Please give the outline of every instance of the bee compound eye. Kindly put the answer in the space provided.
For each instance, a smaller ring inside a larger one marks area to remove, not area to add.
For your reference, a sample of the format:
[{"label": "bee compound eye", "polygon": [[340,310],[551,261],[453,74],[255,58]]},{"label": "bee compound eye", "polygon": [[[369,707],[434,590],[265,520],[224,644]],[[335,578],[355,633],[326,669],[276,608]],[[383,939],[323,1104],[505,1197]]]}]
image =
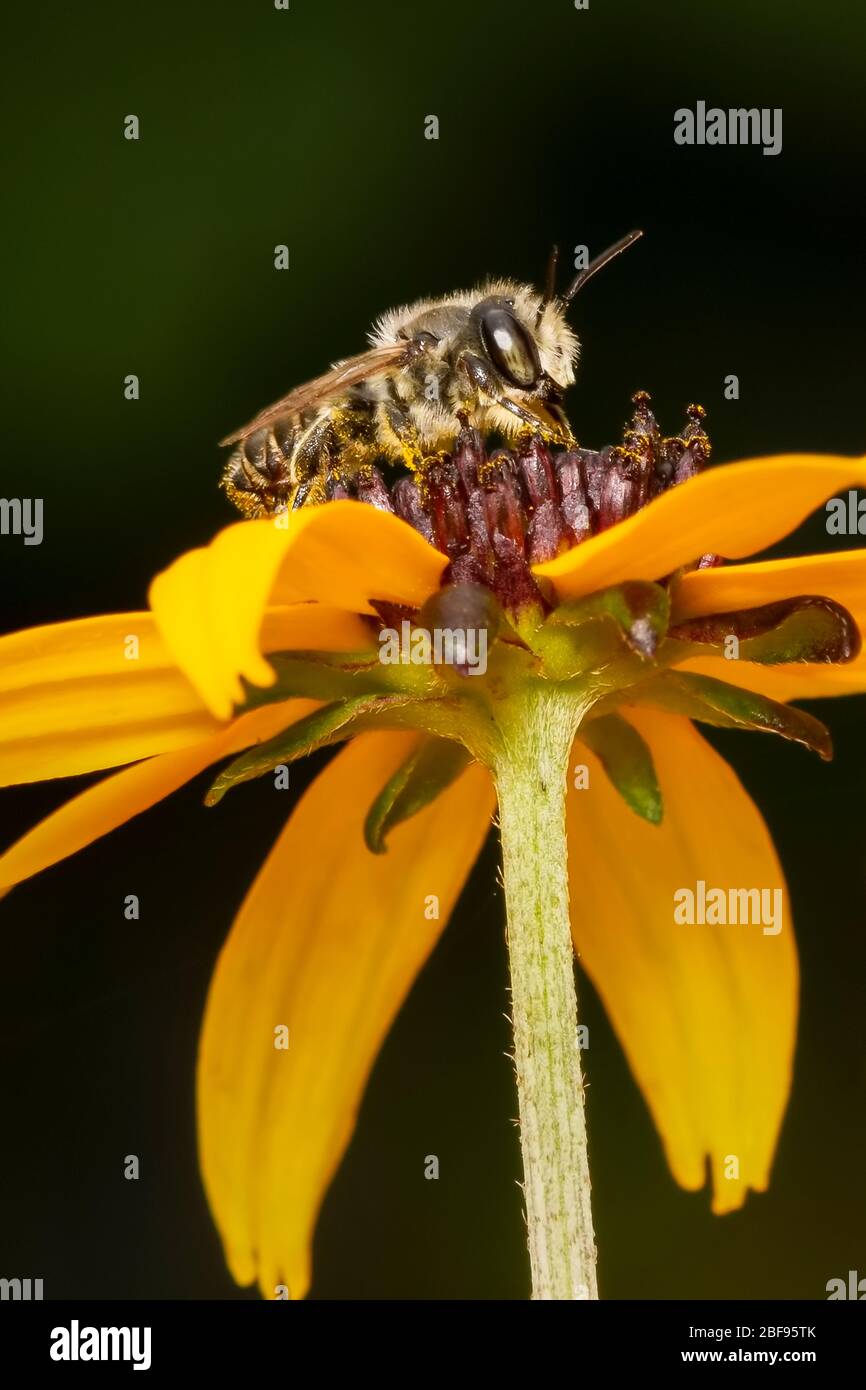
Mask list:
[{"label": "bee compound eye", "polygon": [[502,376],[513,385],[525,389],[532,387],[542,374],[536,345],[525,328],[507,308],[493,307],[484,311],[480,321],[481,336],[487,354],[493,365]]}]

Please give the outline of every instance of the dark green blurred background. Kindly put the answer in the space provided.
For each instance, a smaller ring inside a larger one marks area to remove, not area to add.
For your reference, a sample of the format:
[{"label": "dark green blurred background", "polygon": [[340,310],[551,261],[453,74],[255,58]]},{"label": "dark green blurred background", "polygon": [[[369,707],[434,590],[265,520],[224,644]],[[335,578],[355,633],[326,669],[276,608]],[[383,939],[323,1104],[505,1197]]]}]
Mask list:
[{"label": "dark green blurred background", "polygon": [[[2,538],[3,629],[143,605],[150,575],[233,518],[216,487],[222,457],[215,441],[270,400],[362,345],[369,322],[386,307],[498,273],[538,279],[551,241],[599,249],[636,224],[648,238],[580,298],[575,316],[585,355],[569,409],[581,442],[598,446],[617,437],[632,391],[647,387],[671,432],[688,400],[703,401],[719,461],[787,450],[863,452],[863,98],[863,18],[846,0],[688,3],[600,0],[578,13],[569,0],[340,4],[293,2],[212,3],[20,7],[7,32],[4,291],[7,324],[2,495],[45,498],[43,546]],[[4,1134],[0,1207],[0,1275],[43,1277],[48,1297],[241,1297],[226,1273],[197,1176],[192,1105],[195,1043],[209,972],[234,910],[279,829],[287,805],[268,785],[252,784],[209,813],[200,807],[206,779],[3,903],[4,963],[0,1009]],[[795,1087],[770,1192],[724,1220],[672,1184],[647,1114],[589,983],[581,978],[582,1014],[591,1029],[589,1115],[602,1292],[608,1297],[824,1297],[827,1279],[865,1268],[863,975],[866,962],[866,739],[860,698],[822,707],[838,745],[832,766],[768,739],[717,739],[766,814],[790,878],[803,963],[803,1009]],[[489,844],[453,921],[379,1058],[353,1145],[325,1205],[315,1245],[315,1297],[525,1297],[527,1281],[506,1007],[506,966],[494,847]],[[675,146],[672,111],[701,98],[709,105],[783,107],[783,151]],[[60,802],[72,784],[5,792],[0,803],[4,844]],[[123,896],[141,895],[141,922],[123,920]],[[141,1156],[141,1181],[123,1180],[124,1154]],[[274,271],[274,244],[289,244],[291,270]],[[123,401],[126,374],[141,376],[141,400]],[[441,1181],[423,1180],[426,1153],[440,1156]],[[723,400],[723,377],[739,375],[740,401]],[[127,113],[141,119],[139,143],[122,138]],[[422,138],[425,115],[439,115],[439,142]],[[796,545],[827,544],[819,522]]]}]

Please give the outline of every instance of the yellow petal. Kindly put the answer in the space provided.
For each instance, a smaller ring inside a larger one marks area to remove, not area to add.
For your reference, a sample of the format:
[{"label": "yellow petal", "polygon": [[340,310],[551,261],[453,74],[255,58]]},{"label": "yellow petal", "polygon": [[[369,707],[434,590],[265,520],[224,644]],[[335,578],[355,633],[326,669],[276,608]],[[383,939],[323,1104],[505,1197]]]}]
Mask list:
[{"label": "yellow petal", "polygon": [[[80,774],[184,748],[218,733],[221,726],[177,666],[157,628],[151,612],[109,615],[31,629],[0,638],[0,785]],[[312,649],[358,651],[371,642],[370,631],[360,617],[327,607],[307,603],[267,610],[262,625],[262,645],[265,651]]]},{"label": "yellow petal", "polygon": [[76,852],[165,798],[214,762],[270,737],[316,708],[315,701],[293,700],[251,711],[227,727],[189,747],[147,759],[101,781],[71,799],[12,845],[0,859],[0,893]]},{"label": "yellow petal", "polygon": [[[578,744],[574,758],[590,767],[588,789],[569,793],[568,822],[575,944],[582,963],[600,993],[660,1133],[673,1174],[681,1185],[694,1191],[704,1185],[706,1156],[710,1156],[714,1212],[725,1212],[741,1206],[748,1189],[765,1190],[789,1090],[796,1025],[798,969],[791,917],[781,868],[764,821],[733,772],[685,719],[641,708],[626,714],[651,747],[664,799],[664,820],[658,827],[639,819],[624,803],[589,750]],[[764,935],[762,925],[679,925],[674,921],[675,893],[682,888],[696,892],[699,879],[709,888],[782,890],[782,928],[778,935]]]},{"label": "yellow petal", "polygon": [[126,613],[39,627],[0,638],[0,784],[60,777],[103,768],[185,747],[214,733],[219,727],[170,656],[150,613]]},{"label": "yellow petal", "polygon": [[736,611],[803,595],[821,595],[835,600],[849,610],[861,626],[866,626],[866,549],[859,549],[694,571],[680,576],[672,588],[672,622],[680,622],[695,616]]},{"label": "yellow petal", "polygon": [[293,651],[360,652],[374,644],[374,629],[356,614],[325,604],[305,601],[281,606],[272,606],[265,611],[260,632],[261,647],[263,652]]},{"label": "yellow petal", "polygon": [[632,579],[658,580],[709,552],[737,559],[760,552],[788,534],[828,497],[841,488],[866,483],[866,460],[819,455],[784,455],[715,467],[660,495],[643,510],[549,562],[534,567],[534,572],[551,580],[561,601]]},{"label": "yellow petal", "polygon": [[262,655],[261,628],[265,607],[313,600],[331,607],[313,646],[321,650],[346,650],[346,629],[339,626],[333,612],[372,613],[371,597],[418,607],[436,588],[447,561],[403,520],[362,503],[343,501],[300,510],[273,520],[243,521],[223,530],[207,548],[185,553],[153,581],[148,598],[169,650],[215,716],[226,719],[241,696],[240,676],[259,686],[273,683],[273,671]]},{"label": "yellow petal", "polygon": [[287,535],[291,538],[285,561],[277,575],[271,602],[284,603],[312,599],[357,613],[372,613],[371,598],[419,608],[438,587],[448,560],[405,521],[362,502],[341,501],[307,509],[304,528],[294,539],[292,530],[298,513],[291,514]]},{"label": "yellow petal", "polygon": [[787,663],[773,666],[712,656],[692,658],[678,665],[677,670],[709,676],[763,695],[780,702],[837,697],[866,692],[866,652],[861,652],[854,661],[842,664],[823,664]]},{"label": "yellow petal", "polygon": [[[866,639],[866,550],[861,549],[690,572],[680,578],[672,590],[672,622],[712,613],[730,612],[803,595],[824,595],[843,605],[852,615]],[[707,655],[690,659],[681,668],[740,685],[780,701],[835,696],[866,692],[866,649],[851,662],[828,664],[789,663],[771,666]]]},{"label": "yellow petal", "polygon": [[[362,842],[362,824],[373,798],[414,745],[414,735],[372,734],[357,738],[329,764],[300,802],[249,893],[220,956],[207,1002],[198,1068],[200,1158],[205,1185],[233,1275],[243,1285],[257,1278],[264,1297],[274,1298],[276,1285],[286,1284],[293,1298],[303,1297],[310,1283],[310,1239],[320,1203],[349,1141],[368,1074],[394,1018],[440,934],[485,837],[494,803],[488,774],[474,765],[437,800],[392,833],[386,855],[371,855]],[[288,1050],[275,1047],[275,1029],[289,1029]],[[438,899],[438,921],[424,916],[432,894]]]}]

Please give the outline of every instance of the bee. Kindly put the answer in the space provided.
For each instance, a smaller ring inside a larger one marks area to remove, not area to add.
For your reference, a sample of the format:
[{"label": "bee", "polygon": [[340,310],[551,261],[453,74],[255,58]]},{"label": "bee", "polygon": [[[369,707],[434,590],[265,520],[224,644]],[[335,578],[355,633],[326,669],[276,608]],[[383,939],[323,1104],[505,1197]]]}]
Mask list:
[{"label": "bee", "polygon": [[401,463],[422,477],[429,460],[443,456],[466,427],[499,434],[506,440],[528,435],[568,446],[574,442],[561,402],[565,390],[574,382],[580,342],[565,318],[571,301],[591,276],[643,235],[637,230],[622,238],[579,272],[563,295],[555,295],[557,248],[551,254],[544,292],[510,280],[490,280],[476,290],[418,302],[383,314],[370,333],[368,350],[333,365],[327,373],[293,390],[220,443],[234,446],[220,485],[245,517],[258,517],[326,500],[334,486],[370,472],[376,460]]}]

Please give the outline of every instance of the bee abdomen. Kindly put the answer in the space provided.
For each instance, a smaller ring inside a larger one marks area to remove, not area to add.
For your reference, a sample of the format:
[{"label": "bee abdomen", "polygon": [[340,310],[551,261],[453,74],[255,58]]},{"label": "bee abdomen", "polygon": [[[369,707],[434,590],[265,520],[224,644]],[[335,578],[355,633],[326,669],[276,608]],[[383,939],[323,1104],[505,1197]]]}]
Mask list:
[{"label": "bee abdomen", "polygon": [[291,421],[277,422],[272,428],[262,428],[247,436],[232,453],[224,471],[221,484],[232,502],[246,517],[257,517],[270,514],[287,507],[297,486],[293,461],[297,437],[297,426]]},{"label": "bee abdomen", "polygon": [[268,478],[276,480],[284,474],[287,464],[291,462],[297,438],[298,431],[294,421],[277,422],[272,428],[262,428],[247,436],[242,442],[240,448],[246,463]]}]

